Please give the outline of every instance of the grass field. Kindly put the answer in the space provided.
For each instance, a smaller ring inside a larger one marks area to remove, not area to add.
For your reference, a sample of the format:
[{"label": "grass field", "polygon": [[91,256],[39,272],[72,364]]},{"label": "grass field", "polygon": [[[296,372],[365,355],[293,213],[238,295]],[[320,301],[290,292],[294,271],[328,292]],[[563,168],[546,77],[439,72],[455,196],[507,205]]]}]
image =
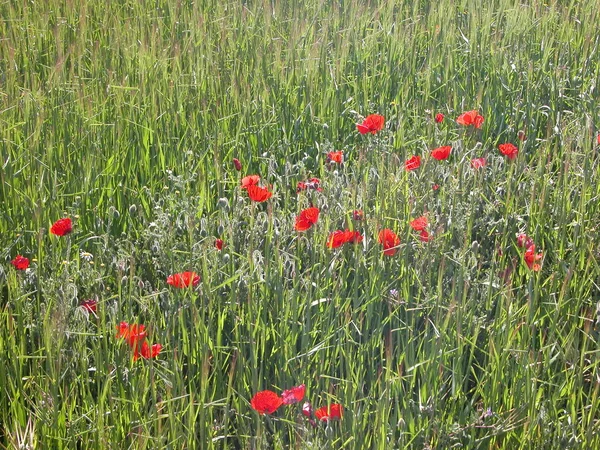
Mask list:
[{"label": "grass field", "polygon": [[[50,0],[0,3],[0,449],[600,449],[600,155],[599,151],[600,13],[596,0],[497,0],[173,1]],[[260,415],[249,403],[260,390],[283,391],[305,383],[303,400]],[[116,336],[121,322],[146,325],[146,343],[162,345],[158,356],[134,358],[138,343]],[[274,195],[264,203],[252,202],[240,179],[256,173]],[[316,408],[342,404],[343,418],[324,421],[302,415],[304,401]],[[359,233],[363,242],[328,249],[330,232],[348,229]],[[360,134],[355,126],[371,113],[385,116],[385,126],[375,134]],[[319,220],[306,231],[295,231],[296,216],[311,205],[320,209]],[[188,271],[199,274],[200,283],[180,290],[166,282],[169,276]],[[394,230],[401,242],[392,256],[377,241],[383,229]],[[485,119],[480,128],[456,123],[458,116],[474,109]],[[60,218],[71,218],[73,231],[61,237],[49,231]],[[409,222],[427,216],[429,241],[424,243]],[[297,183],[319,177],[321,190],[297,191]],[[449,158],[438,162],[430,153],[441,146],[452,146]],[[503,143],[514,143],[519,154],[512,160],[498,150]],[[10,264],[18,254],[30,259],[26,271]],[[535,243],[528,265],[522,233]],[[421,167],[408,171],[404,161],[420,155]],[[344,163],[328,162],[331,151],[344,151]],[[486,167],[472,168],[471,159],[485,157]]]}]

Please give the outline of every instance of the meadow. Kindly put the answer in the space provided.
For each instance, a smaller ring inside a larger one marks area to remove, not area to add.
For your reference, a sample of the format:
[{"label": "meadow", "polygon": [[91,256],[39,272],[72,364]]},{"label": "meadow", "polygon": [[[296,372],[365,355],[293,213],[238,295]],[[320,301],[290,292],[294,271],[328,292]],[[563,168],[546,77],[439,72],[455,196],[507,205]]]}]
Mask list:
[{"label": "meadow", "polygon": [[[596,0],[458,0],[150,1],[51,0],[0,3],[0,449],[600,449],[600,136],[600,32],[600,12]],[[258,405],[257,393],[274,391],[270,412]],[[368,131],[360,127],[368,116],[381,115],[385,122]],[[306,390],[289,402],[289,389],[303,385]]]}]

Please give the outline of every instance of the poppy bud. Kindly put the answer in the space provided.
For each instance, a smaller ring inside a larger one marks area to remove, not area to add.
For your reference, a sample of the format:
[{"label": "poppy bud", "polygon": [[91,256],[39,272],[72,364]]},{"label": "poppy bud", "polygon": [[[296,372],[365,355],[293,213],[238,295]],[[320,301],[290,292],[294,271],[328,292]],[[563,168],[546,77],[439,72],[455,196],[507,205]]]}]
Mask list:
[{"label": "poppy bud", "polygon": [[233,158],[233,162],[234,166],[237,171],[241,171],[242,167],[242,165],[238,158]]}]

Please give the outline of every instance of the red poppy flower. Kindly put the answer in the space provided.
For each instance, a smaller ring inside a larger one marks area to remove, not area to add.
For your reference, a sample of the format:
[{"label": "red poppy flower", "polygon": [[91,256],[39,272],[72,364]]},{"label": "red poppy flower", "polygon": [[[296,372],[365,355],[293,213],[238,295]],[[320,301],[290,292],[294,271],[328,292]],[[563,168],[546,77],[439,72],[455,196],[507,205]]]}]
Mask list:
[{"label": "red poppy flower", "polygon": [[30,263],[29,259],[21,255],[17,255],[11,262],[12,265],[18,270],[25,270],[28,268]]},{"label": "red poppy flower", "polygon": [[433,184],[432,187],[433,191],[437,191],[439,189],[440,185],[438,184]]},{"label": "red poppy flower", "polygon": [[215,242],[215,246],[219,251],[222,250],[224,243],[225,242],[221,239],[216,239]]},{"label": "red poppy flower", "polygon": [[331,249],[340,247],[341,246],[346,243],[346,237],[347,237],[345,232],[341,230],[337,230],[329,234],[327,241],[327,247]]},{"label": "red poppy flower", "polygon": [[528,248],[534,244],[534,243],[533,239],[529,237],[525,234],[521,233],[517,235],[517,246],[519,247],[523,247]]},{"label": "red poppy flower", "polygon": [[146,331],[144,325],[132,324],[131,325],[126,322],[121,322],[117,328],[118,331],[117,338],[121,338],[125,339],[131,348],[136,349],[138,348],[139,344],[143,342],[146,337]]},{"label": "red poppy flower", "polygon": [[421,230],[420,235],[420,240],[423,242],[429,242],[431,239],[430,234],[425,230]]},{"label": "red poppy flower", "polygon": [[364,218],[364,214],[362,210],[354,210],[352,214],[352,216],[353,220],[358,221],[362,221]]},{"label": "red poppy flower", "polygon": [[254,186],[258,184],[260,180],[260,176],[256,175],[250,175],[242,178],[241,183],[241,187],[242,189],[246,189],[251,186]]},{"label": "red poppy flower", "polygon": [[410,225],[413,230],[417,231],[421,231],[425,229],[428,225],[428,221],[427,217],[423,216],[420,217],[410,222]]},{"label": "red poppy flower", "polygon": [[347,230],[344,231],[344,239],[345,243],[352,243],[356,244],[361,242],[363,241],[363,237],[360,233],[359,231],[351,231],[347,229]]},{"label": "red poppy flower", "polygon": [[482,168],[486,166],[486,159],[484,158],[475,158],[471,160],[471,164],[472,168],[477,169]]},{"label": "red poppy flower", "polygon": [[199,275],[194,272],[186,271],[187,272],[178,273],[170,275],[167,279],[167,283],[177,288],[183,288],[188,287],[191,285],[195,286],[199,283],[200,279]]},{"label": "red poppy flower", "polygon": [[134,349],[134,361],[139,357],[139,353],[144,359],[156,358],[159,354],[162,348],[162,344],[153,344],[151,347],[145,340],[141,346],[141,351],[138,353],[137,349]]},{"label": "red poppy flower", "polygon": [[322,191],[322,188],[320,188],[320,179],[316,178],[310,178],[309,180],[298,182],[297,185],[296,192],[298,193],[305,190],[311,189],[320,192]]},{"label": "red poppy flower", "polygon": [[343,409],[342,405],[338,404],[330,404],[332,405],[321,407],[315,411],[315,417],[321,421],[328,421],[334,419],[341,419],[343,415]]},{"label": "red poppy flower", "polygon": [[271,198],[272,194],[267,188],[263,188],[256,185],[252,185],[247,188],[248,195],[251,200],[257,202],[263,202]]},{"label": "red poppy flower", "polygon": [[452,148],[451,146],[445,146],[434,149],[431,153],[431,155],[434,159],[439,160],[444,160],[448,158],[451,152]]},{"label": "red poppy flower", "polygon": [[400,240],[396,234],[391,230],[386,228],[381,230],[378,237],[379,239],[379,243],[383,245],[384,251],[383,250],[384,255],[389,256],[393,256],[397,252],[397,248],[400,244]]},{"label": "red poppy flower", "polygon": [[312,406],[310,402],[305,402],[303,405],[302,410],[302,414],[306,417],[310,418],[312,415],[313,411]]},{"label": "red poppy flower", "polygon": [[318,220],[319,214],[319,209],[315,207],[311,207],[301,211],[299,215],[296,218],[295,227],[296,231],[305,231],[312,227],[312,225],[316,224]]},{"label": "red poppy flower", "polygon": [[91,313],[95,314],[97,311],[97,304],[96,300],[90,299],[82,302],[81,302],[79,306]]},{"label": "red poppy flower", "polygon": [[535,244],[531,244],[527,249],[524,255],[524,259],[527,265],[531,270],[536,271],[540,271],[541,266],[535,262],[541,260],[543,255],[542,253],[535,253]]},{"label": "red poppy flower", "polygon": [[597,136],[597,144],[600,145],[600,132]]},{"label": "red poppy flower", "polygon": [[242,167],[242,165],[238,158],[233,158],[233,161],[232,159],[235,168],[237,171],[241,171]]},{"label": "red poppy flower", "polygon": [[508,157],[511,161],[517,157],[518,151],[517,147],[512,144],[513,143],[503,143],[505,144],[500,144],[498,147],[501,153]]},{"label": "red poppy flower", "polygon": [[440,113],[437,113],[435,117],[435,121],[436,123],[440,123],[443,122],[444,118],[445,118],[444,114]]},{"label": "red poppy flower", "polygon": [[64,236],[68,234],[72,231],[72,223],[70,218],[65,218],[57,220],[51,227],[49,231],[53,234],[59,236]]},{"label": "red poppy flower", "polygon": [[407,171],[411,171],[416,169],[420,167],[421,163],[421,159],[420,156],[417,156],[413,155],[412,157],[405,161],[405,170]]},{"label": "red poppy flower", "polygon": [[276,393],[269,390],[265,390],[255,394],[251,401],[251,407],[255,410],[261,414],[271,414],[275,412],[283,403],[283,399],[276,394]]},{"label": "red poppy flower", "polygon": [[383,116],[376,114],[371,114],[365,118],[362,124],[357,124],[356,126],[358,131],[362,134],[370,133],[375,134],[383,128],[385,120]]},{"label": "red poppy flower", "polygon": [[483,116],[479,115],[478,110],[474,110],[463,113],[455,120],[458,124],[466,126],[473,126],[476,128],[480,128],[484,121]]},{"label": "red poppy flower", "polygon": [[344,156],[343,151],[332,151],[327,154],[327,161],[331,163],[331,162],[335,163],[342,164],[344,160]]},{"label": "red poppy flower", "polygon": [[293,404],[301,401],[304,397],[306,389],[305,384],[300,385],[283,391],[282,396],[283,404]]}]

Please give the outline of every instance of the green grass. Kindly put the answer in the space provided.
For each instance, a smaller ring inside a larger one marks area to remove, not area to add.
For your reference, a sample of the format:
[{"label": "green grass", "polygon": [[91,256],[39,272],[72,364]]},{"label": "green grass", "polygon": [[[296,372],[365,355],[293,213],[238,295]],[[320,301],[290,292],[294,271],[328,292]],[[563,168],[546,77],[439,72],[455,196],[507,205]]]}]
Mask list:
[{"label": "green grass", "polygon": [[[0,12],[0,448],[194,448],[469,449],[600,448],[599,398],[600,210],[600,158],[596,137],[600,125],[598,8],[595,1],[489,1],[484,8],[475,0],[306,1],[52,2],[2,2]],[[312,407],[341,402],[345,409],[343,420],[313,427],[301,416],[301,405],[284,406],[271,417],[259,416],[248,404],[255,393],[266,388],[278,392],[305,382]],[[130,349],[114,336],[120,321],[144,323],[149,329],[148,341],[165,346],[157,359],[132,361]],[[240,175],[260,174],[276,193],[266,204],[252,204],[239,186]],[[515,240],[520,231],[532,237],[544,257],[540,272],[529,271]],[[329,232],[355,226],[366,238],[362,244],[329,251],[325,246]],[[312,203],[322,209],[318,224],[302,235],[293,230],[295,214]],[[196,289],[177,290],[166,284],[168,274],[194,269],[203,279]],[[383,256],[376,237],[381,228],[395,229],[403,244],[395,257]],[[376,135],[360,136],[354,125],[371,112],[386,116],[386,128]],[[453,122],[460,113],[477,108],[486,119],[480,130],[468,130]],[[407,224],[426,213],[433,240],[424,245]],[[74,233],[61,238],[48,234],[52,222],[67,215],[74,220]],[[322,180],[323,193],[296,194],[296,183],[314,176]],[[346,164],[334,170],[327,167],[326,152],[344,149]],[[509,162],[496,148],[505,141],[519,145],[519,157]],[[19,253],[33,260],[28,272],[14,270],[9,261]],[[431,148],[453,145],[448,162],[429,158]],[[424,159],[420,169],[406,173],[403,162],[415,153]],[[77,306],[88,297],[99,301],[97,318]],[[470,158],[487,157],[487,168],[476,172],[470,166]],[[351,222],[353,209],[365,210],[365,222]],[[217,236],[226,242],[222,253],[213,248]],[[243,173],[234,171],[233,157],[242,161]],[[443,124],[432,121],[438,111],[447,115]],[[92,263],[83,259],[81,250],[93,254]]]}]

